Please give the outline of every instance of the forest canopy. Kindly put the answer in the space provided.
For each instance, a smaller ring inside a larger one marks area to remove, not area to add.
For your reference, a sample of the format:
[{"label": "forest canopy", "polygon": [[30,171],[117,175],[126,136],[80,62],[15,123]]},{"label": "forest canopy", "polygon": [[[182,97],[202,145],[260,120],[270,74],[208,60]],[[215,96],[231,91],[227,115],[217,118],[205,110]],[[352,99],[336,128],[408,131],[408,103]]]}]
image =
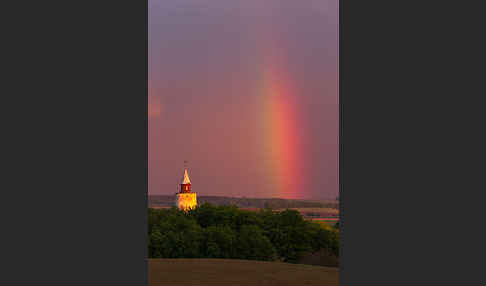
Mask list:
[{"label": "forest canopy", "polygon": [[294,210],[287,210],[278,212],[267,209],[256,211],[241,210],[236,206],[216,206],[205,203],[187,212],[181,211],[176,208],[166,209],[148,209],[149,258],[225,258],[272,261],[276,260],[293,263],[299,263],[311,255],[326,255],[326,261],[336,261],[327,263],[336,264],[339,256],[339,229],[329,227],[303,219],[299,212]]}]

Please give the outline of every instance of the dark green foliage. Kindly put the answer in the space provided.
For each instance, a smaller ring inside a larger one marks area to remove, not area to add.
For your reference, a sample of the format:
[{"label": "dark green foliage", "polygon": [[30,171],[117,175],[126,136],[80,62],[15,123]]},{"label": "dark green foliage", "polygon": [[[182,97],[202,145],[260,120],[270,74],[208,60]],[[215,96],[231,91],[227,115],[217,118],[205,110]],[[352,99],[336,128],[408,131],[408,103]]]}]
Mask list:
[{"label": "dark green foliage", "polygon": [[170,258],[185,257],[189,258],[194,257],[199,257],[200,243],[202,239],[202,233],[201,228],[194,219],[186,216],[182,213],[175,209],[171,209],[163,212],[157,211],[159,213],[157,214],[152,213],[152,222],[150,211],[149,212],[149,236],[149,257],[160,258]]},{"label": "dark green foliage", "polygon": [[335,229],[339,229],[339,220],[334,226]]},{"label": "dark green foliage", "polygon": [[201,245],[202,249],[201,253],[203,257],[214,258],[234,258],[236,255],[237,233],[229,227],[225,226],[210,226],[204,230],[204,237],[203,241]]},{"label": "dark green foliage", "polygon": [[243,225],[239,233],[237,246],[236,250],[237,255],[236,257],[241,259],[256,260],[275,260],[277,256],[276,255],[276,251],[274,247],[268,238],[264,235],[262,230],[258,226],[254,225]]},{"label": "dark green foliage", "polygon": [[300,213],[294,210],[287,210],[273,215],[273,217],[265,227],[266,233],[276,248],[282,260],[288,262],[296,262],[301,255],[306,252],[312,251],[318,243],[318,236],[314,234],[318,233],[317,229],[319,226],[309,222],[304,221]]},{"label": "dark green foliage", "polygon": [[338,258],[339,241],[338,236],[338,230],[331,228],[325,228],[318,224],[304,220],[298,211],[290,210],[275,212],[268,208],[256,212],[244,210],[239,210],[235,205],[223,206],[215,206],[205,203],[193,210],[186,212],[180,211],[175,208],[156,210],[148,209],[149,233],[148,249],[150,258],[231,258],[257,260],[278,260],[297,263],[304,256],[324,249],[328,253]]}]

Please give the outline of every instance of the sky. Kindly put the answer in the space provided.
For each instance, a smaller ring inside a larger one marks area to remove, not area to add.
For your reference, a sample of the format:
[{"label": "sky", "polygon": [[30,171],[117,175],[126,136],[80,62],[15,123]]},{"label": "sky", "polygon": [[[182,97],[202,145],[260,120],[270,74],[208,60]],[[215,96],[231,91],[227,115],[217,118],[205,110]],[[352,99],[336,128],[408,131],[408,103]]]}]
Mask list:
[{"label": "sky", "polygon": [[339,128],[338,93],[338,0],[316,0],[181,0],[177,1],[149,0],[149,71],[148,75],[149,95],[149,133],[148,160],[149,194],[175,194],[184,171],[184,160],[188,160],[188,170],[194,192],[201,196],[222,196],[303,199],[319,200],[338,197],[338,132]]}]

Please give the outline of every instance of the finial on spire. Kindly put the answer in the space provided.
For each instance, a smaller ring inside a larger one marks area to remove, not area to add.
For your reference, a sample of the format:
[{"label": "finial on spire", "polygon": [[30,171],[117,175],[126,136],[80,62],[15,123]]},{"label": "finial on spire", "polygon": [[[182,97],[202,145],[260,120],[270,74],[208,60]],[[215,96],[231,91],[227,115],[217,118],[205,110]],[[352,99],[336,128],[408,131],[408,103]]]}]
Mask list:
[{"label": "finial on spire", "polygon": [[184,160],[184,168],[187,169],[188,161],[186,160]]}]

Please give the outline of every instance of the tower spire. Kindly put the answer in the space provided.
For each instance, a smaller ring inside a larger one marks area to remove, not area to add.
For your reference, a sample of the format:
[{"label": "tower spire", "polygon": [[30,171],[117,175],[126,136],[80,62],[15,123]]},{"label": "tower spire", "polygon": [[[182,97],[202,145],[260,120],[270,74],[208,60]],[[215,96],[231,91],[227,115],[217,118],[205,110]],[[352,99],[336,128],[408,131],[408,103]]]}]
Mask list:
[{"label": "tower spire", "polygon": [[187,170],[187,168],[185,168],[184,174],[182,179],[181,182],[182,185],[191,184]]},{"label": "tower spire", "polygon": [[187,170],[188,162],[187,160],[184,160],[184,170],[185,168],[184,174],[182,178],[181,183],[182,185],[191,184],[188,174]]}]

